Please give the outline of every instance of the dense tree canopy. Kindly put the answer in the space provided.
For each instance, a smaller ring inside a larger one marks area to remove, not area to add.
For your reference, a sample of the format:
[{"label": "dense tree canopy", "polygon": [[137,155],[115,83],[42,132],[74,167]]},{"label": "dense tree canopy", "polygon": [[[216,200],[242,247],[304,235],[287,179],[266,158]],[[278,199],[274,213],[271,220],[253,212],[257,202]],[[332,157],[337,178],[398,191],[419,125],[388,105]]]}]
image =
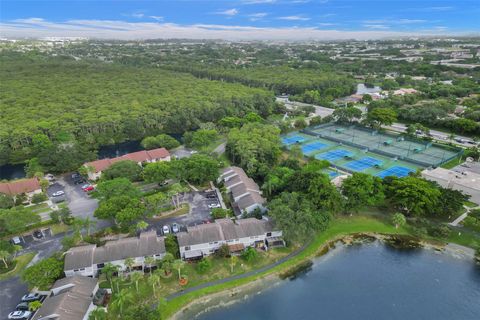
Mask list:
[{"label": "dense tree canopy", "polygon": [[142,167],[138,165],[135,161],[127,160],[122,160],[124,161],[119,161],[112,164],[109,168],[105,169],[102,173],[102,180],[109,180],[117,178],[126,178],[131,181],[135,181],[139,180],[142,171]]}]

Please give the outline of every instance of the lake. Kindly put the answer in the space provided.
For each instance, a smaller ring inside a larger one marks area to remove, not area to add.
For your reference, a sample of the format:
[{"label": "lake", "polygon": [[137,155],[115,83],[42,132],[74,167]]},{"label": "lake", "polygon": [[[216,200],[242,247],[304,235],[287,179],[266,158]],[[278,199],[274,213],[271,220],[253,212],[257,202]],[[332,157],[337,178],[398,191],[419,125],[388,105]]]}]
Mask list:
[{"label": "lake", "polygon": [[480,267],[472,261],[425,249],[405,250],[396,250],[376,241],[370,244],[337,247],[326,255],[316,260],[311,270],[292,280],[285,280],[267,290],[227,307],[216,309],[197,317],[202,320],[287,320],[348,319],[383,320],[387,319],[464,320],[480,320]]},{"label": "lake", "polygon": [[23,164],[6,164],[0,166],[0,180],[11,180],[16,179],[23,178],[26,176],[25,169],[24,171],[25,165]]}]

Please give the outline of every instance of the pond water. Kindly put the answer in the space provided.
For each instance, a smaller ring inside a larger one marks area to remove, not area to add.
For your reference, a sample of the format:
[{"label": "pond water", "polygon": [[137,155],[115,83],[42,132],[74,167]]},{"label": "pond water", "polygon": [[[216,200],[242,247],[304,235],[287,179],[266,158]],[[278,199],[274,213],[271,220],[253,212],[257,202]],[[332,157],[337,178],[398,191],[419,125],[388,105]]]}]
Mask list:
[{"label": "pond water", "polygon": [[25,169],[24,171],[25,165],[23,164],[6,164],[1,166],[0,167],[0,180],[11,180],[15,179],[24,178],[26,175]]},{"label": "pond water", "polygon": [[197,317],[203,320],[244,320],[271,320],[296,319],[301,320],[334,319],[395,319],[476,320],[480,319],[480,267],[471,261],[458,258],[431,250],[418,249],[412,250],[396,250],[377,241],[370,244],[338,247],[323,257],[317,259],[311,270],[292,280],[283,281],[278,285],[232,305],[228,307],[215,309]]},{"label": "pond water", "polygon": [[140,141],[128,141],[111,145],[108,145],[100,147],[98,153],[98,158],[101,159],[108,158],[112,158],[124,155],[130,153],[138,151],[143,150],[142,146],[140,145]]},{"label": "pond water", "polygon": [[356,94],[362,94],[377,93],[382,91],[382,89],[378,86],[374,86],[373,88],[369,88],[364,85],[366,84],[360,83],[362,84],[357,84],[357,89]]}]

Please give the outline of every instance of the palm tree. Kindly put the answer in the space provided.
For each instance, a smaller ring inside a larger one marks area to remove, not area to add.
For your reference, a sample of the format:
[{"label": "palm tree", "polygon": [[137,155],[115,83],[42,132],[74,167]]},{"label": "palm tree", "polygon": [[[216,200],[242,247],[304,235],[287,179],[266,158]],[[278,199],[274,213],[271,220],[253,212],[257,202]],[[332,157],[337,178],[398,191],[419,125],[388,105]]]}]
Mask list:
[{"label": "palm tree", "polygon": [[120,310],[120,315],[122,315],[123,311],[123,307],[132,297],[131,293],[126,289],[122,289],[121,291],[116,294],[114,302],[113,302],[115,306],[117,306]]},{"label": "palm tree", "polygon": [[156,274],[151,274],[148,279],[148,282],[152,287],[153,292],[155,297],[156,297],[156,291],[155,287],[160,285],[160,276],[155,273]]},{"label": "palm tree", "polygon": [[171,272],[172,264],[175,258],[174,257],[172,253],[167,252],[163,258],[162,261],[162,266],[161,266],[165,273],[165,275],[167,275]]},{"label": "palm tree", "polygon": [[81,232],[84,226],[84,222],[82,219],[78,218],[76,218],[73,222],[74,233],[79,236],[81,241],[83,241],[83,236]]},{"label": "palm tree", "polygon": [[7,251],[3,250],[1,251],[0,252],[0,260],[2,260],[4,264],[6,269],[8,268],[7,260],[10,256],[10,253]]},{"label": "palm tree", "polygon": [[145,258],[145,266],[146,264],[149,268],[150,272],[151,275],[152,272],[152,268],[156,261],[155,257],[149,256]]},{"label": "palm tree", "polygon": [[174,261],[172,267],[178,271],[178,275],[179,281],[181,278],[181,269],[184,267],[185,263],[183,260],[179,259],[178,259]]},{"label": "palm tree", "polygon": [[148,228],[149,224],[147,222],[143,221],[139,221],[136,226],[136,228],[138,231],[142,231]]},{"label": "palm tree", "polygon": [[234,268],[238,261],[238,257],[234,255],[231,255],[230,260],[231,273],[233,273]]},{"label": "palm tree", "polygon": [[87,235],[90,236],[91,231],[91,227],[96,223],[89,217],[88,217],[83,220],[83,226],[87,231]]},{"label": "palm tree", "polygon": [[124,263],[127,268],[129,272],[131,271],[134,264],[135,264],[135,260],[132,258],[126,258]]},{"label": "palm tree", "polygon": [[131,274],[130,275],[130,279],[135,282],[136,290],[138,294],[139,289],[138,291],[138,283],[143,277],[143,275],[139,272],[135,272]]},{"label": "palm tree", "polygon": [[114,273],[119,271],[119,267],[116,265],[111,264],[113,263],[107,263],[101,271],[101,272],[106,274],[107,279],[110,283],[110,286],[113,291],[113,283],[112,278]]}]

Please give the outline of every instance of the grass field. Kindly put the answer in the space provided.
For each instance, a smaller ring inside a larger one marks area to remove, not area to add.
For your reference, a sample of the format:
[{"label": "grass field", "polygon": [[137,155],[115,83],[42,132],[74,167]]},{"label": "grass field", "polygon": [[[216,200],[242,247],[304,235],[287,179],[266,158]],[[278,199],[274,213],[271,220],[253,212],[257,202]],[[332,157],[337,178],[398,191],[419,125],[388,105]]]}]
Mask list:
[{"label": "grass field", "polygon": [[4,280],[15,276],[24,270],[25,268],[28,264],[33,258],[36,254],[37,253],[29,253],[22,255],[15,258],[16,264],[15,268],[12,270],[6,273],[2,274],[0,274],[0,280]]}]

